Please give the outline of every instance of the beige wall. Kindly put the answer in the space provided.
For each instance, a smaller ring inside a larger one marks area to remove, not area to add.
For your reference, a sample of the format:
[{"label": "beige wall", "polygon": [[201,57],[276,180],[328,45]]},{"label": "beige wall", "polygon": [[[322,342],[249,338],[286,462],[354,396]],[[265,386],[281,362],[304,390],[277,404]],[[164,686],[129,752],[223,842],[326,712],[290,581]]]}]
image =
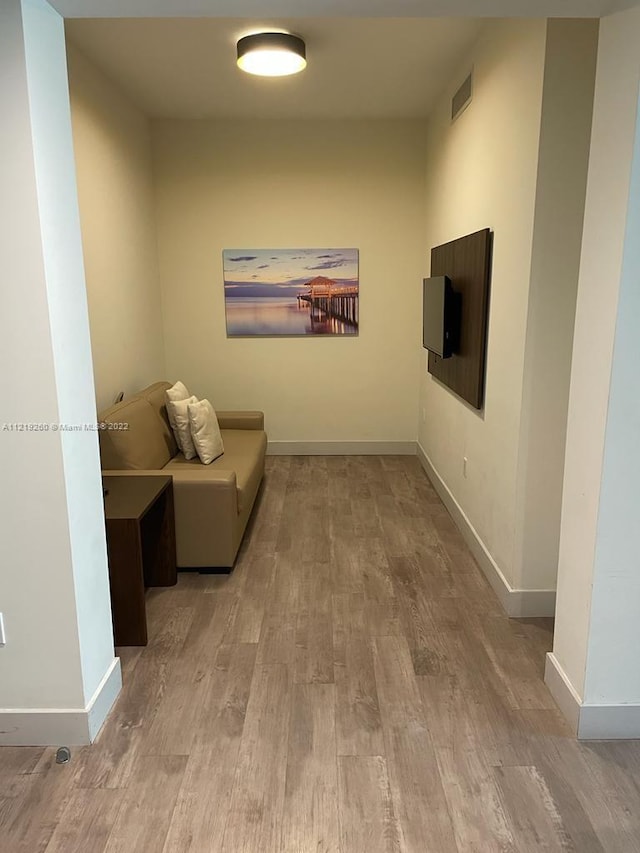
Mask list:
[{"label": "beige wall", "polygon": [[[96,431],[38,431],[0,431],[3,507],[0,517],[0,602],[6,630],[6,647],[0,649],[0,745],[74,744],[87,742],[90,726],[101,724],[119,687],[119,662],[114,657],[100,472]],[[4,120],[0,179],[0,253],[4,273],[0,296],[3,417],[7,423],[90,423],[95,406],[73,152],[62,18],[43,0],[7,0],[0,4],[0,108]]]},{"label": "beige wall", "polygon": [[485,408],[479,414],[423,373],[420,443],[481,542],[509,595],[536,591],[522,612],[552,612],[558,557],[562,483],[572,341],[588,159],[598,25],[594,20],[509,21],[487,24],[472,58],[475,88],[472,104],[453,125],[448,118],[450,92],[443,98],[429,132],[427,237],[430,247],[486,226],[495,230],[488,341]]},{"label": "beige wall", "polygon": [[[417,122],[253,122],[161,121],[152,125],[158,190],[158,222],[167,360],[170,378],[183,380],[196,395],[209,396],[215,407],[264,409],[270,441],[415,441],[419,361],[421,272],[424,265],[424,126]],[[357,338],[230,339],[226,338],[221,254],[224,248],[267,248],[352,247],[360,250],[360,332]]]},{"label": "beige wall", "polygon": [[90,321],[95,384],[98,409],[109,406],[119,391],[130,393],[163,376],[165,372],[152,179],[149,122],[92,63],[71,45],[68,51],[72,119]]},{"label": "beige wall", "polygon": [[[485,409],[480,413],[465,404],[428,375],[423,355],[419,442],[509,583],[513,584],[516,485],[529,278],[530,274],[546,35],[545,21],[500,21],[486,26],[468,66],[441,100],[430,123],[427,157],[427,213],[426,246],[431,247],[488,226],[495,232],[488,341]],[[470,105],[454,124],[450,120],[450,97],[473,64],[474,70],[474,96]],[[423,274],[429,274],[428,256],[424,255]],[[466,478],[462,469],[465,455],[468,459]]]},{"label": "beige wall", "polygon": [[[629,190],[637,129],[640,70],[640,8],[602,19],[601,24],[593,124],[573,354],[563,504],[554,656],[579,697],[598,703],[625,701],[638,702],[640,691],[637,663],[637,640],[630,642],[638,627],[637,484],[637,394],[612,386],[621,365],[631,369],[633,377],[627,388],[637,381],[637,305],[623,301],[627,316],[618,316],[620,292],[637,292],[637,277],[624,285],[623,264],[626,237],[628,251],[637,245],[636,219],[629,219]],[[624,457],[613,476],[613,465],[603,471],[606,441],[616,438]],[[590,665],[601,678],[592,680],[591,694],[584,688],[589,648]],[[622,439],[618,428],[625,422],[635,433]],[[627,257],[628,275],[638,267]],[[600,483],[609,490],[603,506]],[[621,535],[616,526],[622,521],[625,528]],[[631,198],[634,213],[638,198]]]},{"label": "beige wall", "polygon": [[531,271],[524,364],[517,503],[514,586],[525,589],[554,589],[557,578],[562,492],[571,362],[589,154],[599,24],[597,20],[557,20],[548,22]]}]

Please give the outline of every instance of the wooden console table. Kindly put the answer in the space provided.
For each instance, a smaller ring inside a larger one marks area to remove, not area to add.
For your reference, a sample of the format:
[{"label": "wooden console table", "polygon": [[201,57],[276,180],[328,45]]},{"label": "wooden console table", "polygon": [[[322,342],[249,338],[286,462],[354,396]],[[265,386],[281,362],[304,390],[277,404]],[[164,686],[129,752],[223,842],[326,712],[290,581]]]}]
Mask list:
[{"label": "wooden console table", "polygon": [[177,582],[174,512],[172,478],[168,476],[114,476],[104,475],[103,486],[107,493],[104,498],[114,639],[116,646],[147,645],[147,628],[145,604],[145,588],[152,586],[171,586]]}]

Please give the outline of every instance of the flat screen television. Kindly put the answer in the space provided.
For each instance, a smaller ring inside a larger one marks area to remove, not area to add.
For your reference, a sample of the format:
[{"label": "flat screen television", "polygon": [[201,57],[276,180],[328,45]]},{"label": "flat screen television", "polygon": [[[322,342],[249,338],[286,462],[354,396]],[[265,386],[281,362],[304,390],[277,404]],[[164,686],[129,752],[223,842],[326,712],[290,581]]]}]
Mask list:
[{"label": "flat screen television", "polygon": [[451,357],[456,351],[458,347],[460,326],[460,295],[453,290],[450,279],[446,276],[436,276],[423,279],[423,346],[443,359]]}]

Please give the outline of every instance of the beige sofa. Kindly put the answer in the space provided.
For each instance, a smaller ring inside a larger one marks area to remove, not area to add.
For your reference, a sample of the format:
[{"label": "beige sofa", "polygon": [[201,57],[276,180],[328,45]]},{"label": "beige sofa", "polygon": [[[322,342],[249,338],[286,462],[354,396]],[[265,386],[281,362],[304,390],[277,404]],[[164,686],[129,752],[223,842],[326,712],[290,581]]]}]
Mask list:
[{"label": "beige sofa", "polygon": [[[224,445],[224,454],[205,467],[198,459],[187,461],[178,449],[168,421],[165,404],[165,392],[172,384],[168,382],[157,382],[99,414],[101,463],[104,473],[129,475],[171,475],[173,479],[178,567],[203,569],[220,568],[230,569],[233,565],[263,476],[267,439],[264,430],[264,418],[261,412],[217,412]],[[128,429],[117,429],[120,424],[128,424]]]}]

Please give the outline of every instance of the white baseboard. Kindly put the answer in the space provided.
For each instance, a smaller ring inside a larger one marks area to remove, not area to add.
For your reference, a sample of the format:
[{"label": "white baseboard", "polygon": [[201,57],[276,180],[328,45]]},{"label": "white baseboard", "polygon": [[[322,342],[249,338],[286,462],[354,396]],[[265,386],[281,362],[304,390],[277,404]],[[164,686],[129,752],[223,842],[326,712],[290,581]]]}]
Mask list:
[{"label": "white baseboard", "polygon": [[484,543],[449,489],[435,468],[422,446],[417,443],[417,455],[429,479],[448,510],[475,558],[495,592],[508,616],[515,618],[555,616],[556,590],[536,590],[514,589],[510,585]]},{"label": "white baseboard", "polygon": [[508,586],[509,604],[506,608],[508,615],[514,618],[554,617],[556,608],[556,590],[550,589],[515,589]]},{"label": "white baseboard", "polygon": [[622,705],[603,705],[583,704],[581,709],[578,730],[578,738],[582,740],[628,739],[640,739],[640,705],[636,704]]},{"label": "white baseboard", "polygon": [[267,455],[412,455],[416,455],[416,443],[411,441],[268,441]]},{"label": "white baseboard", "polygon": [[563,714],[570,724],[573,734],[577,735],[578,732],[582,702],[578,694],[573,687],[569,679],[553,653],[549,652],[546,656],[544,680],[552,696]]},{"label": "white baseboard", "polygon": [[122,686],[121,666],[119,658],[114,658],[101,683],[85,709],[0,709],[0,746],[72,746],[85,745],[93,742],[101,728]]},{"label": "white baseboard", "polygon": [[599,705],[583,703],[554,654],[547,653],[545,668],[545,682],[558,706],[571,725],[573,733],[581,740],[640,739],[640,704]]},{"label": "white baseboard", "polygon": [[89,742],[93,742],[101,729],[122,688],[122,677],[120,659],[115,657],[87,707]]}]

